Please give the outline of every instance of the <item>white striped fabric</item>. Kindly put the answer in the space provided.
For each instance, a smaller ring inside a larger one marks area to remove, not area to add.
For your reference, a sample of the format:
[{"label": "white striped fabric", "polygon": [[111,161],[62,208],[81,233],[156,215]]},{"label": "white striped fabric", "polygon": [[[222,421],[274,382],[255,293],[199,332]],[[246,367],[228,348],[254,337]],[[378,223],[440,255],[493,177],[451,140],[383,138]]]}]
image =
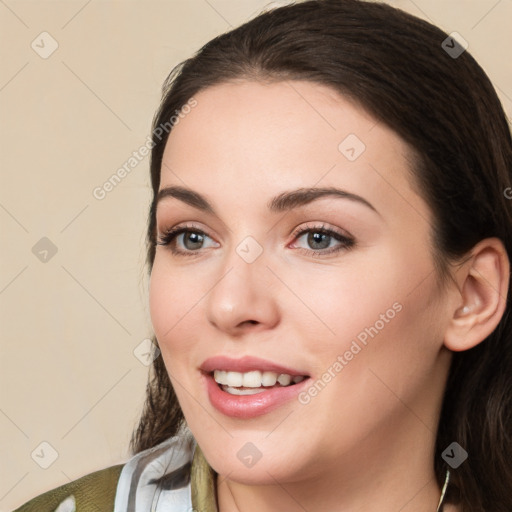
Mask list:
[{"label": "white striped fabric", "polygon": [[190,469],[196,444],[190,431],[185,431],[180,435],[173,437],[154,447],[139,453],[129,460],[122,469],[117,486],[115,501],[114,512],[193,512],[191,496]]}]

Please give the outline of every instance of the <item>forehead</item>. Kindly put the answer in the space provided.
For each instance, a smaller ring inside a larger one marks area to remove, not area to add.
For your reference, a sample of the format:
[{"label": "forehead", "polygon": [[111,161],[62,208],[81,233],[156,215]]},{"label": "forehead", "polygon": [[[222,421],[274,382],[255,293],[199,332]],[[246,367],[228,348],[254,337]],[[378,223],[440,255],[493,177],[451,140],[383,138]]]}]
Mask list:
[{"label": "forehead", "polygon": [[214,201],[235,192],[245,195],[245,205],[261,197],[263,207],[268,198],[281,191],[299,187],[328,186],[342,187],[368,198],[376,207],[395,208],[398,215],[414,209],[426,218],[429,214],[423,200],[414,193],[409,183],[410,165],[409,148],[401,138],[384,124],[378,122],[363,109],[327,86],[305,81],[292,81],[268,83],[249,81],[238,81],[209,87],[195,96],[197,105],[186,114],[172,130],[165,148],[162,167],[161,188],[171,185],[186,185],[212,197]]},{"label": "forehead", "polygon": [[[339,144],[346,135],[353,134],[365,140],[377,123],[373,118],[328,87],[315,83],[300,81],[291,81],[267,83],[241,80],[236,82],[224,83],[203,90],[195,98],[198,105],[171,131],[165,152],[172,157],[175,149],[179,151],[180,145],[193,139],[202,152],[220,159],[229,151],[230,158],[239,158],[246,149],[251,151],[251,160],[263,161],[271,157],[273,161],[280,160],[282,165],[299,157],[312,156],[317,160],[320,152],[328,151],[325,157],[336,161],[340,157]],[[199,156],[196,151],[191,157]],[[395,141],[400,144],[400,138]]]}]

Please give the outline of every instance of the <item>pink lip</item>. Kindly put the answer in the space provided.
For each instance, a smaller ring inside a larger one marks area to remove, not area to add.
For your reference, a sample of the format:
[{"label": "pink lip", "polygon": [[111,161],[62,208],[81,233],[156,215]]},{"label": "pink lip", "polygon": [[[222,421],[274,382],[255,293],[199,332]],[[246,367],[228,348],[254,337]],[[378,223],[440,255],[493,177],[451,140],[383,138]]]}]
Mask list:
[{"label": "pink lip", "polygon": [[237,359],[221,356],[217,356],[204,361],[200,368],[202,372],[201,376],[209,399],[213,407],[226,416],[243,419],[250,419],[270,412],[296,397],[305,386],[309,385],[309,377],[299,383],[282,387],[278,386],[269,388],[262,392],[251,395],[233,395],[223,391],[213,378],[213,371],[218,370],[244,372],[255,370],[266,371],[272,371],[279,374],[283,373],[293,376],[308,376],[305,372],[299,371],[258,358],[247,356]]},{"label": "pink lip", "polygon": [[222,390],[215,381],[212,374],[207,374],[203,373],[202,376],[210,402],[215,409],[227,416],[243,419],[250,419],[270,412],[296,397],[304,387],[310,385],[309,378],[305,379],[298,384],[282,387],[275,387],[269,388],[260,393],[251,395],[232,395]]},{"label": "pink lip", "polygon": [[255,370],[266,371],[271,371],[280,374],[284,373],[293,376],[308,376],[307,373],[280,365],[263,359],[251,356],[245,356],[239,359],[234,359],[224,356],[216,356],[205,360],[200,367],[203,372],[210,373],[216,370],[246,372]]}]

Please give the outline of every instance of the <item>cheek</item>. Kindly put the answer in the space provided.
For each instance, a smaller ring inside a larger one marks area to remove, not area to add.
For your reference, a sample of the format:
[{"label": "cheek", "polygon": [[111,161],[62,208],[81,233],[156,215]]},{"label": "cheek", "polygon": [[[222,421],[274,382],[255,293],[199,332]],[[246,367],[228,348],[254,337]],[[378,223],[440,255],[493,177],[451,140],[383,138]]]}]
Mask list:
[{"label": "cheek", "polygon": [[[312,305],[311,309],[322,322],[314,322],[316,329],[309,327],[309,338],[320,332],[324,333],[320,343],[316,344],[315,352],[323,354],[322,363],[327,364],[326,357],[334,362],[337,356],[347,353],[346,359],[350,361],[357,359],[361,364],[383,366],[392,378],[394,367],[406,371],[408,367],[421,367],[421,361],[426,357],[434,358],[440,342],[441,328],[435,321],[442,306],[435,285],[435,275],[429,261],[404,249],[391,248],[380,250],[378,255],[372,252],[372,257],[355,259],[334,279],[327,279],[329,268],[324,276],[316,275],[311,279],[301,278],[297,289],[301,290],[304,303]],[[351,362],[350,366],[359,366]],[[316,282],[318,286],[311,286]]]},{"label": "cheek", "polygon": [[440,329],[432,324],[436,307],[431,306],[435,290],[430,281],[422,289],[408,295],[409,289],[396,293],[376,294],[370,297],[371,306],[360,307],[355,315],[350,315],[350,310],[338,316],[337,322],[332,324],[337,334],[329,344],[318,344],[312,357],[316,357],[318,373],[312,387],[301,398],[301,404],[306,404],[305,410],[321,424],[343,425],[344,435],[333,434],[326,445],[326,457],[337,442],[339,449],[344,449],[345,443],[351,444],[353,440],[366,436],[378,426],[388,425],[391,429],[396,427],[396,419],[401,415],[411,415],[407,408],[421,411],[420,400],[430,400],[431,383],[439,347]]},{"label": "cheek", "polygon": [[194,288],[194,280],[187,277],[187,273],[174,270],[167,265],[164,258],[157,256],[154,262],[149,284],[149,305],[151,321],[164,358],[170,353],[176,351],[182,351],[191,345],[186,338],[190,335],[190,330],[185,329],[186,324],[194,313],[194,308],[201,296],[200,290]]},{"label": "cheek", "polygon": [[161,270],[156,258],[150,275],[149,290],[149,301],[150,315],[153,328],[159,342],[163,342],[163,333],[172,326],[171,314],[173,316],[176,310],[172,307],[173,299],[172,287],[167,286],[168,278]]},{"label": "cheek", "polygon": [[429,276],[421,285],[412,290],[407,286],[390,294],[372,298],[371,314],[364,319],[360,317],[350,324],[353,326],[352,336],[345,341],[345,350],[342,354],[344,361],[338,384],[343,392],[358,399],[361,403],[366,402],[376,415],[387,416],[392,410],[400,410],[402,403],[415,404],[423,394],[428,395],[442,343],[442,298],[438,296],[433,276]]},{"label": "cheek", "polygon": [[311,325],[310,329],[315,328],[317,335],[322,335],[321,350],[343,349],[347,342],[377,322],[377,327],[382,328],[381,314],[393,319],[398,306],[392,307],[404,294],[399,285],[400,280],[396,278],[396,268],[390,265],[391,256],[369,254],[366,258],[358,257],[351,258],[339,268],[326,267],[303,273],[295,272],[288,278],[294,282],[294,291],[303,304],[308,306],[309,312],[300,304],[295,304],[294,315],[299,322]]}]

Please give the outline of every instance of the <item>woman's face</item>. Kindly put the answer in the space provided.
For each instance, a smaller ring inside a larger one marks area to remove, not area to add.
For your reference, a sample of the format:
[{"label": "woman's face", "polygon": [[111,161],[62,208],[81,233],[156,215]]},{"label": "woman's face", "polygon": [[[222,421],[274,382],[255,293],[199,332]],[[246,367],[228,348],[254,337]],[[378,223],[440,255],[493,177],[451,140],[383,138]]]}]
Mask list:
[{"label": "woman's face", "polygon": [[162,197],[157,207],[157,231],[161,243],[168,229],[187,227],[168,244],[157,246],[150,284],[150,314],[164,361],[188,424],[211,466],[220,474],[244,483],[297,482],[331,472],[377,471],[381,464],[409,462],[413,473],[430,465],[440,402],[449,363],[449,352],[443,348],[443,334],[452,304],[437,285],[430,240],[432,216],[427,203],[411,189],[406,145],[396,134],[328,87],[301,81],[266,84],[244,81],[207,88],[195,97],[197,104],[173,128],[165,149],[161,174]]}]

